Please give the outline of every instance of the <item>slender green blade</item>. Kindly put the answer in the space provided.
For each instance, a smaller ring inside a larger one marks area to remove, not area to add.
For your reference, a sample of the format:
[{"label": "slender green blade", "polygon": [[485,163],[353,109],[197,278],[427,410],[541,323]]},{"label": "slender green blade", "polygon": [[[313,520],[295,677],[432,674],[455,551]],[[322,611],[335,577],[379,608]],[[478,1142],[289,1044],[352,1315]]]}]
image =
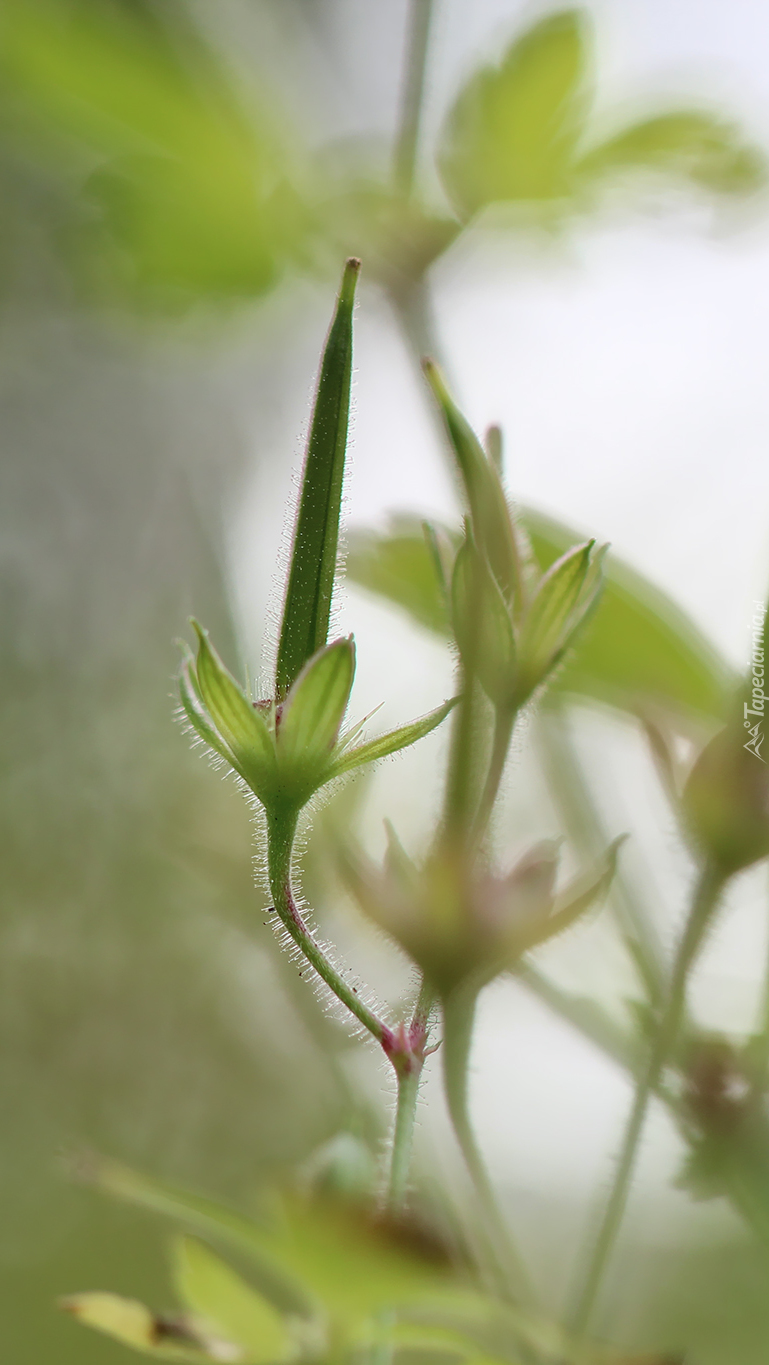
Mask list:
[{"label": "slender green blade", "polygon": [[338,536],[348,428],[352,361],[352,323],[355,288],[361,262],[351,257],[346,264],[336,310],[323,355],[307,451],[282,620],[276,669],[276,695],[279,700],[285,696],[307,660],[326,644],[337,561]]},{"label": "slender green blade", "polygon": [[360,766],[395,753],[413,744],[436,728],[450,712],[458,699],[454,698],[421,718],[371,741],[343,753],[334,763],[329,774],[330,778],[338,776]]},{"label": "slender green blade", "polygon": [[624,128],[601,144],[590,149],[576,166],[576,174],[590,181],[611,178],[628,171],[663,173],[686,180],[716,193],[735,194],[755,191],[765,183],[767,171],[765,156],[745,139],[735,125],[706,109],[680,109],[655,115]]},{"label": "slender green blade", "polygon": [[424,362],[425,374],[441,410],[448,437],[454,451],[470,508],[474,541],[480,553],[485,556],[503,592],[510,601],[521,588],[520,561],[510,512],[497,467],[489,458],[466,420],[452,399],[437,366],[430,360]]},{"label": "slender green blade", "polygon": [[590,541],[571,548],[550,568],[541,580],[524,625],[521,646],[522,663],[527,687],[535,686],[542,680],[553,665],[563,644],[563,637],[569,618],[576,607],[589,566],[590,555],[594,542]]}]

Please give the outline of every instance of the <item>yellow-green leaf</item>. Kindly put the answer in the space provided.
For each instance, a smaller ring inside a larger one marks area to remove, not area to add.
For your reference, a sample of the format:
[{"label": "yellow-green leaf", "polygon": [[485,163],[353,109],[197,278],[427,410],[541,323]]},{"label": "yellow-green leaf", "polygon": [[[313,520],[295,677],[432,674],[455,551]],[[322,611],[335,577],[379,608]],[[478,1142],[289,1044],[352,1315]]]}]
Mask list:
[{"label": "yellow-green leaf", "polygon": [[587,63],[585,19],[580,10],[564,10],[538,21],[510,45],[499,66],[484,67],[470,78],[450,111],[441,136],[439,166],[445,188],[460,214],[466,217],[494,201],[550,201],[570,194],[573,153],[584,123]]},{"label": "yellow-green leaf", "polygon": [[177,1291],[190,1312],[224,1337],[242,1347],[242,1359],[253,1365],[286,1360],[296,1353],[284,1321],[268,1301],[247,1284],[234,1270],[197,1239],[183,1236],[174,1243],[174,1268]]},{"label": "yellow-green leaf", "polygon": [[162,1317],[154,1314],[140,1302],[105,1292],[92,1292],[70,1296],[60,1301],[60,1307],[81,1323],[104,1333],[140,1352],[167,1360],[236,1362],[245,1358],[235,1343],[209,1336],[191,1321],[176,1316]]}]

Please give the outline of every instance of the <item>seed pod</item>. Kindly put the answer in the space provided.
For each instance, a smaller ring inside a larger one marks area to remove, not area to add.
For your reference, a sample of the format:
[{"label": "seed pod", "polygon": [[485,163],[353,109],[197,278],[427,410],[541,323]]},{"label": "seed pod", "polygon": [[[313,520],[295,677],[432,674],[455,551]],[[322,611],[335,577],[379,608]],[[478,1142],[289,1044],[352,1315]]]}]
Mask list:
[{"label": "seed pod", "polygon": [[337,561],[338,537],[348,429],[352,362],[352,324],[355,289],[361,262],[352,257],[346,264],[336,310],[327,339],[319,377],[303,475],[301,496],[293,540],[292,555],[285,597],[276,668],[276,695],[279,701],[285,697],[306,662],[326,644]]}]

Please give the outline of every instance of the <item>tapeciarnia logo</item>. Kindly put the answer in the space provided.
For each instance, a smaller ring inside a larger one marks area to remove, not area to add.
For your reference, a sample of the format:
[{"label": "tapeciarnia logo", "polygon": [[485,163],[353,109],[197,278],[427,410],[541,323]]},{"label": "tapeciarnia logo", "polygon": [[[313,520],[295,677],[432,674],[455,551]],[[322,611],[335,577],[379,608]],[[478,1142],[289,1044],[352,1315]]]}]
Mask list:
[{"label": "tapeciarnia logo", "polygon": [[762,603],[754,602],[755,611],[751,623],[750,685],[751,689],[751,700],[744,703],[744,726],[750,735],[743,747],[761,761],[766,762],[760,751],[764,740],[763,722],[767,697],[764,691],[765,668],[764,653],[764,625],[766,610]]}]

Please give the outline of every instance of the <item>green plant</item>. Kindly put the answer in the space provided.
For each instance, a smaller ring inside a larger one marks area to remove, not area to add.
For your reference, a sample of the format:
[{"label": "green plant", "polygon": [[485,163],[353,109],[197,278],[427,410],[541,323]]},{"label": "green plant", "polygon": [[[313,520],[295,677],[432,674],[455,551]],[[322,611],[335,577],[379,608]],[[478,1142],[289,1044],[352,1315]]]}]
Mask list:
[{"label": "green plant", "polygon": [[[456,660],[456,694],[426,716],[378,738],[361,740],[365,720],[344,729],[355,669],[353,638],[328,641],[347,437],[357,257],[349,258],[321,364],[286,587],[271,696],[255,698],[229,673],[197,623],[197,651],[187,651],[179,683],[183,711],[196,737],[236,775],[263,822],[271,905],[292,948],[384,1053],[395,1074],[397,1097],[379,1212],[285,1197],[271,1227],[98,1161],[90,1177],[111,1193],[172,1217],[250,1262],[248,1284],[199,1240],[184,1239],[175,1246],[175,1277],[184,1312],[167,1320],[109,1294],[72,1296],[64,1305],[79,1318],[140,1349],[168,1358],[261,1361],[365,1356],[387,1361],[395,1350],[442,1351],[466,1360],[587,1361],[606,1357],[589,1338],[594,1309],[624,1209],[650,1098],[657,1094],[671,1108],[692,1149],[686,1180],[726,1193],[765,1241],[769,1217],[735,1154],[741,1143],[757,1150],[766,1125],[755,1099],[767,1089],[767,1060],[753,1066],[744,1117],[713,1149],[706,1122],[670,1079],[692,1077],[698,1037],[686,1017],[686,982],[731,878],[769,853],[769,787],[758,754],[746,752],[743,729],[744,688],[670,602],[600,548],[527,509],[514,513],[502,481],[498,432],[481,442],[462,417],[433,359],[423,365],[462,491],[466,519],[460,528],[397,522],[389,535],[352,537],[347,572],[452,644]],[[720,120],[696,111],[659,115],[600,142],[591,133],[584,23],[572,10],[544,19],[512,46],[501,65],[473,76],[448,116],[437,159],[455,217],[434,219],[412,202],[421,84],[431,6],[415,5],[414,45],[392,190],[366,199],[348,186],[327,209],[329,238],[345,236],[355,215],[415,349],[427,329],[425,270],[472,216],[498,201],[552,227],[588,205],[616,169],[672,172],[720,193],[749,188],[760,179],[760,159]],[[610,1197],[567,1332],[539,1317],[524,1263],[497,1206],[468,1113],[467,1073],[479,992],[504,971],[515,973],[634,1074],[636,1094]],[[417,741],[451,717],[444,801],[435,834],[422,860],[410,859],[391,827],[383,866],[375,867],[350,837],[337,850],[341,875],[360,906],[402,949],[420,978],[406,1016],[390,1019],[348,982],[336,954],[311,928],[297,885],[296,838],[327,784]],[[688,918],[672,965],[665,962],[644,911],[618,869],[618,842],[604,841],[562,722],[574,695],[641,716],[698,870]],[[481,1231],[475,1271],[431,1264],[408,1225],[409,1161],[421,1072],[438,1044],[449,1114],[476,1193]],[[623,1033],[595,1008],[586,1010],[543,978],[525,955],[609,897],[645,994]],[[508,869],[497,866],[490,835],[517,722],[538,712],[543,763],[555,777],[566,831],[580,850],[593,845],[582,877],[558,889],[558,845],[540,842]],[[682,782],[672,740],[717,728]],[[491,1321],[506,1335],[506,1347],[486,1344]],[[413,1240],[407,1251],[394,1240],[404,1227]]]}]

